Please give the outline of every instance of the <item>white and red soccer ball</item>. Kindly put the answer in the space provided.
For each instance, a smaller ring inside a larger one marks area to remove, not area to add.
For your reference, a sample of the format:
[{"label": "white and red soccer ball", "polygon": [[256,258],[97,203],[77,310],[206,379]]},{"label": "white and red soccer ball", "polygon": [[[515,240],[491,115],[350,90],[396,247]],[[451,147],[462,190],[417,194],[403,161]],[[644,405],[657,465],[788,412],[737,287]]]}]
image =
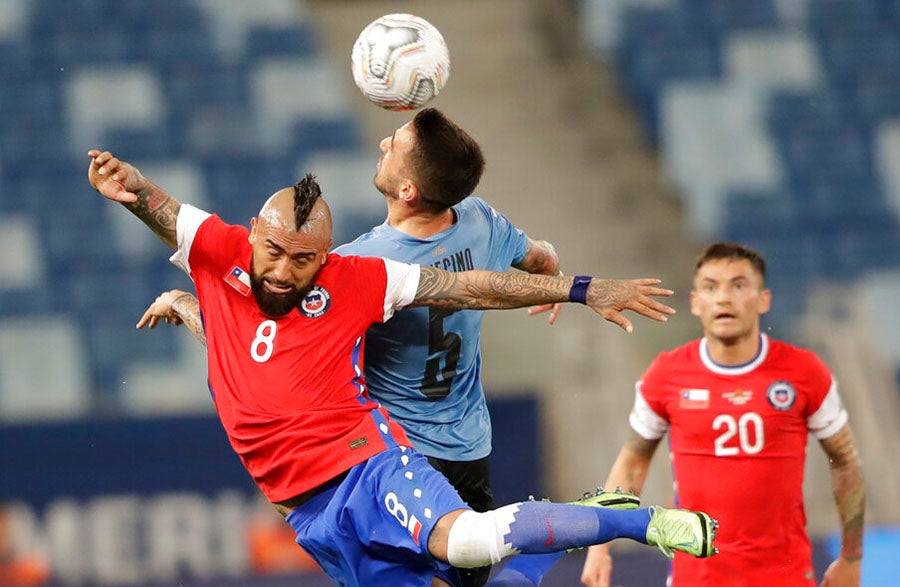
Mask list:
[{"label": "white and red soccer ball", "polygon": [[354,44],[351,55],[351,67],[354,81],[365,97],[380,107],[390,110],[410,110],[420,108],[440,93],[447,81],[450,71],[449,52],[444,38],[437,29],[423,18],[409,14],[389,14],[376,19],[364,28]]}]

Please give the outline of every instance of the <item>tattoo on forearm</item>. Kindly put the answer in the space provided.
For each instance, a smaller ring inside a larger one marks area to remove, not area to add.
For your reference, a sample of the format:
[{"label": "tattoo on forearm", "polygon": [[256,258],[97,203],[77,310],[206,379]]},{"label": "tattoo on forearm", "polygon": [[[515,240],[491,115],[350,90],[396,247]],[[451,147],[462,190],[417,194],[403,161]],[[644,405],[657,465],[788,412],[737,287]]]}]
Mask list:
[{"label": "tattoo on forearm", "polygon": [[563,278],[555,276],[543,276],[512,273],[498,273],[486,271],[468,271],[465,278],[461,278],[460,274],[443,271],[429,267],[422,267],[419,286],[413,304],[463,309],[508,309],[566,300],[570,284]]},{"label": "tattoo on forearm", "polygon": [[184,293],[172,301],[171,308],[182,320],[192,334],[205,346],[207,346],[206,336],[203,328],[198,299],[191,294]]},{"label": "tattoo on forearm", "polygon": [[137,192],[138,198],[136,202],[126,205],[130,211],[149,227],[164,243],[174,249],[177,245],[176,228],[176,222],[181,203],[156,186]]},{"label": "tattoo on forearm", "polygon": [[862,475],[854,438],[848,426],[830,438],[823,440],[822,445],[828,457],[831,468],[833,491],[841,523],[841,556],[852,562],[862,559],[865,501],[865,493]]}]

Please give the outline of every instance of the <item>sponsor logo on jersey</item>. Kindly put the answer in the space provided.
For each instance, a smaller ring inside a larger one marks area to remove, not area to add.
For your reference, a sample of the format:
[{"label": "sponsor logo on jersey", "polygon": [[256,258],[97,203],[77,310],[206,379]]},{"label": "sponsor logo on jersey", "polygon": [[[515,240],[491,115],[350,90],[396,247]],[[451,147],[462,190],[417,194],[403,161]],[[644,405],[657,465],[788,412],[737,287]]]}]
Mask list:
[{"label": "sponsor logo on jersey", "polygon": [[223,278],[225,282],[238,291],[241,295],[246,296],[250,293],[251,289],[250,277],[249,273],[237,266],[234,266]]},{"label": "sponsor logo on jersey", "polygon": [[681,389],[680,406],[683,409],[705,409],[709,407],[709,399],[710,393],[708,389]]},{"label": "sponsor logo on jersey", "polygon": [[767,399],[772,406],[777,410],[781,411],[785,411],[791,408],[794,404],[796,400],[796,392],[792,385],[786,381],[776,381],[770,385],[767,391]]},{"label": "sponsor logo on jersey", "polygon": [[734,405],[740,406],[749,402],[752,398],[752,390],[738,389],[733,391],[723,393],[722,397]]},{"label": "sponsor logo on jersey", "polygon": [[330,306],[330,294],[322,287],[316,284],[312,289],[300,303],[298,307],[300,311],[305,317],[312,318],[317,318],[321,316],[327,311]]}]

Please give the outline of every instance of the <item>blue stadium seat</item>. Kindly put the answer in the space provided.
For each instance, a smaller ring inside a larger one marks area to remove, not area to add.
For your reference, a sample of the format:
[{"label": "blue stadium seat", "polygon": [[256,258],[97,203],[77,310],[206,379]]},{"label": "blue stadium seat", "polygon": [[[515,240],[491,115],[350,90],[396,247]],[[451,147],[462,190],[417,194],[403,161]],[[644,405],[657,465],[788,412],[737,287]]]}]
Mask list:
[{"label": "blue stadium seat", "polygon": [[878,22],[878,11],[875,10],[874,3],[868,0],[809,0],[807,5],[808,27],[813,34],[825,37],[837,34],[850,34],[854,33],[865,34]]},{"label": "blue stadium seat", "polygon": [[304,159],[314,152],[359,149],[362,145],[362,131],[358,122],[355,118],[348,116],[339,118],[315,118],[303,119],[294,124],[291,136],[291,154],[296,159]]},{"label": "blue stadium seat", "polygon": [[770,96],[766,120],[771,133],[777,136],[797,128],[814,128],[823,126],[834,127],[849,123],[855,125],[860,122],[860,116],[856,108],[855,98],[833,87],[813,92],[806,91],[800,92],[783,91],[774,93]]},{"label": "blue stadium seat", "polygon": [[65,294],[58,288],[39,287],[37,288],[0,290],[0,317],[21,316],[34,316],[54,313],[62,310],[61,297]]},{"label": "blue stadium seat", "polygon": [[715,79],[722,74],[721,52],[718,38],[703,22],[692,22],[687,14],[676,7],[661,9],[630,8],[626,10],[623,21],[625,30],[616,58],[618,72],[627,93],[638,106],[643,121],[650,137],[655,141],[658,136],[658,105],[660,92],[667,82],[681,80]]},{"label": "blue stadium seat", "polygon": [[46,124],[62,124],[63,118],[63,97],[61,85],[58,75],[56,79],[35,79],[27,77],[17,78],[5,78],[4,83],[0,84],[0,124],[7,122],[19,123],[26,122],[36,122]]},{"label": "blue stadium seat", "polygon": [[166,159],[178,157],[184,155],[187,149],[186,140],[182,133],[168,131],[167,127],[157,128],[129,128],[116,127],[105,129],[102,133],[102,138],[100,142],[104,149],[117,153],[127,153],[130,160]]},{"label": "blue stadium seat", "polygon": [[248,29],[245,44],[245,57],[250,63],[260,58],[288,56],[293,57],[309,57],[315,55],[318,50],[318,40],[314,30],[309,26],[301,23],[275,27],[271,26],[255,26]]},{"label": "blue stadium seat", "polygon": [[300,178],[294,176],[294,171],[286,160],[274,159],[268,156],[235,153],[223,155],[203,157],[198,162],[206,178],[211,210],[216,212],[226,221],[236,224],[247,225],[252,217],[256,216],[264,200],[277,190],[295,184]]},{"label": "blue stadium seat", "polygon": [[776,238],[798,233],[806,220],[801,216],[799,203],[787,193],[771,194],[750,194],[737,192],[726,195],[723,209],[724,223],[723,233],[729,240],[744,242],[751,239],[771,236]]},{"label": "blue stadium seat", "polygon": [[840,181],[852,178],[872,176],[872,148],[871,137],[867,128],[851,124],[839,123],[835,126],[823,121],[819,121],[818,126],[798,127],[781,127],[776,135],[776,145],[783,158],[786,167],[792,177],[808,178],[825,176]]},{"label": "blue stadium seat", "polygon": [[16,81],[33,76],[38,60],[38,47],[32,44],[7,40],[1,40],[0,45],[0,77],[3,81],[3,85],[7,85]]},{"label": "blue stadium seat", "polygon": [[187,64],[169,69],[161,77],[164,94],[173,106],[172,110],[187,118],[198,108],[215,107],[247,107],[250,103],[250,92],[245,69],[240,66],[204,62]]},{"label": "blue stadium seat", "polygon": [[211,33],[204,27],[196,28],[186,27],[180,28],[162,28],[146,30],[140,37],[141,41],[129,55],[130,59],[151,63],[166,76],[173,69],[184,68],[196,72],[201,72],[207,68],[215,68],[221,66],[222,58],[218,53]]},{"label": "blue stadium seat", "polygon": [[778,26],[778,15],[773,2],[769,0],[690,0],[682,3],[682,7],[691,14],[690,20],[707,23],[711,29],[722,35],[738,30],[768,28],[774,28]]},{"label": "blue stadium seat", "polygon": [[876,74],[874,73],[859,80],[855,89],[857,98],[857,108],[862,116],[871,123],[877,122],[892,118],[900,117],[900,62],[896,67]]}]

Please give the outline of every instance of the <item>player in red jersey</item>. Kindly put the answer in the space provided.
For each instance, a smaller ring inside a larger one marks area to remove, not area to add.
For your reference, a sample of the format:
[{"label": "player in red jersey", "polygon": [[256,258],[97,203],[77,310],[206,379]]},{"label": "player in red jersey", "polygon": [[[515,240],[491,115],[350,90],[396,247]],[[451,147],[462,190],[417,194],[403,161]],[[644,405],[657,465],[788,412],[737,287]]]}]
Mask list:
[{"label": "player in red jersey", "polygon": [[[389,319],[394,310],[415,304],[455,309],[504,309],[570,301],[582,303],[630,332],[632,324],[620,313],[626,308],[662,322],[673,310],[652,297],[672,295],[654,279],[616,280],[475,271],[456,273],[384,259],[331,255],[331,215],[312,175],[271,195],[247,229],[180,202],[143,177],[137,169],[105,152],[91,149],[88,180],[106,198],[122,203],[175,252],[171,260],[194,279],[207,346],[209,386],[218,414],[232,446],[257,485],[297,533],[297,542],[341,585],[388,585],[423,586],[455,584],[436,564],[437,560],[463,568],[482,567],[514,554],[558,552],[624,537],[659,547],[668,554],[677,549],[699,556],[713,555],[716,522],[702,512],[654,508],[623,511],[548,502],[522,502],[479,513],[468,508],[443,475],[431,467],[380,405],[368,398],[363,376],[364,334],[371,324]],[[179,318],[175,299],[167,311],[152,317]]]},{"label": "player in red jersey", "polygon": [[[636,386],[636,399],[629,419],[632,430],[609,474],[606,486],[620,486],[640,494],[652,456],[668,431],[678,506],[702,509],[716,516],[723,526],[717,537],[721,555],[705,561],[675,556],[672,586],[794,587],[815,585],[810,542],[806,532],[802,487],[808,434],[818,439],[831,465],[833,487],[842,528],[841,553],[828,569],[822,584],[829,587],[858,587],[860,579],[865,494],[855,442],[832,373],[814,353],[770,338],[760,331],[760,316],[769,310],[772,294],[765,287],[765,260],[755,251],[732,242],[709,245],[696,264],[690,310],[703,324],[704,337],[657,356]],[[611,564],[607,545],[591,547],[581,579],[589,587],[609,587]]]}]

